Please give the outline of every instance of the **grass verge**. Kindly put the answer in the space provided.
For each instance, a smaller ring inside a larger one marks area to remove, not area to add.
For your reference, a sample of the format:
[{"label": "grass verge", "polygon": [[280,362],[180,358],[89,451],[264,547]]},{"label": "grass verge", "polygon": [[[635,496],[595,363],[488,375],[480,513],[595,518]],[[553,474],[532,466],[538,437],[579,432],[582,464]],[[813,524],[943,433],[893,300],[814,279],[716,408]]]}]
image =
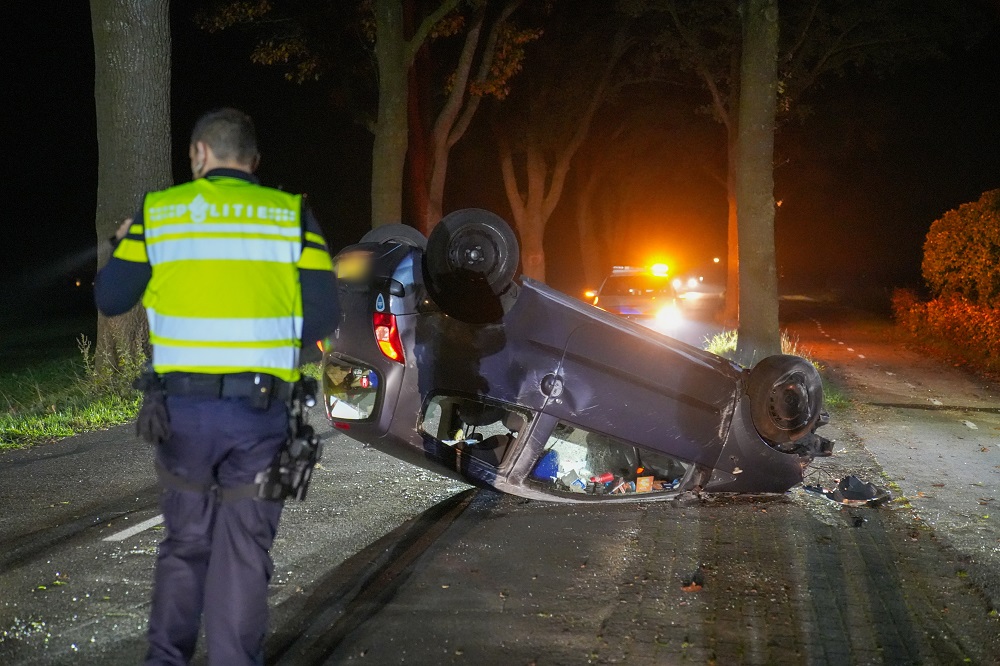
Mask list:
[{"label": "grass verge", "polygon": [[[823,399],[825,407],[835,409],[846,406],[849,402],[845,394],[828,381],[822,365],[810,357],[807,351],[799,346],[797,338],[793,338],[785,331],[781,331],[781,353],[800,356],[814,365],[817,369],[823,382]],[[704,350],[735,361],[737,342],[737,330],[727,330],[705,340]]]},{"label": "grass verge", "polygon": [[[95,369],[88,339],[82,337],[78,343],[80,354],[76,358],[41,361],[28,368],[0,375],[0,450],[21,448],[128,423],[134,420],[142,401],[142,394],[130,385],[143,366],[144,358],[126,363],[123,368],[100,372]],[[319,377],[319,363],[310,363],[302,367],[303,374]]]},{"label": "grass verge", "polygon": [[97,372],[90,350],[90,341],[82,336],[78,342],[80,355],[76,358],[39,361],[30,367],[0,376],[0,449],[19,448],[126,423],[134,419],[141,402],[141,394],[130,386],[142,365],[142,359],[126,364],[120,369]]}]

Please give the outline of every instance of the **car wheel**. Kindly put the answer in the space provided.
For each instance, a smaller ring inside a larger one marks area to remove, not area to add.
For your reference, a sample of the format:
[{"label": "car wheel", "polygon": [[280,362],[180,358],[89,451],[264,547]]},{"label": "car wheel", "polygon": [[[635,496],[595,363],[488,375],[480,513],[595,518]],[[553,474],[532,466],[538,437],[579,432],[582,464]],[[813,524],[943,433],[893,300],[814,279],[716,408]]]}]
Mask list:
[{"label": "car wheel", "polygon": [[462,209],[445,216],[435,227],[429,236],[423,264],[427,286],[432,297],[446,314],[469,323],[489,323],[499,320],[508,305],[513,280],[516,275],[519,261],[519,247],[516,235],[506,221],[494,213],[481,209]]},{"label": "car wheel", "polygon": [[428,240],[420,231],[413,227],[402,223],[393,223],[376,227],[367,232],[359,241],[363,243],[369,242],[374,243],[395,242],[412,246],[424,250],[427,246]]},{"label": "car wheel", "polygon": [[750,372],[747,388],[753,423],[760,436],[772,444],[779,445],[795,441],[812,431],[820,417],[823,404],[822,382],[818,372],[813,365],[801,357],[792,355],[775,355],[762,359]]}]

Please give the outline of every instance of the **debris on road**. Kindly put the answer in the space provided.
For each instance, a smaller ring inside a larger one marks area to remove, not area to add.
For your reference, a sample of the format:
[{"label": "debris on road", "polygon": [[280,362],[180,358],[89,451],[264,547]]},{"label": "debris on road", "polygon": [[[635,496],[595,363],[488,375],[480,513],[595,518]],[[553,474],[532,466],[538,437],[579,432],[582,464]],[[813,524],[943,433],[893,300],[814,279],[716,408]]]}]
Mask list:
[{"label": "debris on road", "polygon": [[682,581],[681,589],[685,592],[696,592],[701,590],[705,584],[704,569],[700,565],[693,573]]},{"label": "debris on road", "polygon": [[881,505],[891,499],[891,492],[887,489],[864,481],[853,475],[849,475],[840,480],[836,488],[830,489],[815,485],[803,485],[804,490],[824,497],[840,504],[856,506],[862,505],[873,506]]}]

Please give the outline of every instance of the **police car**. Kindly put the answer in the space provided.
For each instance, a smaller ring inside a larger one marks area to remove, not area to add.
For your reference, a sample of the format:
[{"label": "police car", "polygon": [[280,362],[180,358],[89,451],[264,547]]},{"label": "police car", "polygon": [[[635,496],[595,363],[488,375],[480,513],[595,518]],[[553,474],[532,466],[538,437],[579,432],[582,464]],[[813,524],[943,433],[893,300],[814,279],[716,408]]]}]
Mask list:
[{"label": "police car", "polygon": [[628,318],[646,322],[655,321],[666,324],[675,322],[678,314],[675,302],[675,295],[667,265],[655,264],[649,267],[614,266],[611,274],[606,277],[593,299],[593,304],[606,311]]},{"label": "police car", "polygon": [[[518,277],[519,249],[516,235],[502,218],[482,209],[464,209],[445,216],[428,237],[403,224],[378,227],[334,257],[343,320],[325,344],[322,371],[323,401],[330,424],[347,436],[409,462],[481,486],[525,497],[564,502],[664,500],[685,492],[783,492],[802,480],[803,470],[814,457],[829,455],[833,444],[815,432],[827,421],[819,375],[811,364],[796,356],[767,357],[751,370],[604,310],[606,292],[597,308],[524,276]],[[659,286],[641,289],[646,301],[670,300]]]}]

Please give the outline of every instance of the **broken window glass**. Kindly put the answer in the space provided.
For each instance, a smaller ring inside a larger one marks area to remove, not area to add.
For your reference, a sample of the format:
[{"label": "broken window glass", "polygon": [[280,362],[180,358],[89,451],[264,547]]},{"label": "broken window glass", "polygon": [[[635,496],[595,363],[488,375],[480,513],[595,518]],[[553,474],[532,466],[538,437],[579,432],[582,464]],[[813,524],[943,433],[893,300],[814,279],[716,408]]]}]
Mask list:
[{"label": "broken window glass", "polygon": [[486,401],[476,397],[448,394],[436,394],[427,402],[418,430],[455,449],[461,454],[493,466],[499,466],[514,441],[519,437],[531,420],[528,411],[492,401]]},{"label": "broken window glass", "polygon": [[556,425],[530,475],[533,483],[544,485],[550,490],[598,495],[611,494],[634,494],[668,492],[679,488],[685,475],[692,465],[666,454],[637,447],[601,433],[588,431],[561,421]]}]

